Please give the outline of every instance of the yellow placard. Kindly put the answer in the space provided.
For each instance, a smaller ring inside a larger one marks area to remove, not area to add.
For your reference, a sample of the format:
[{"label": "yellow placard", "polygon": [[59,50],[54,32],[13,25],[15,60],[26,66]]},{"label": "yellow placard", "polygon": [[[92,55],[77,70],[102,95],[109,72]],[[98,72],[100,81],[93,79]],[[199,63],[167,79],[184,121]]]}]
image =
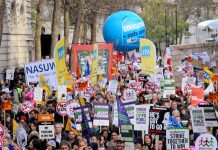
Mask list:
[{"label": "yellow placard", "polygon": [[97,76],[98,62],[98,45],[96,44],[94,44],[93,56],[91,70],[91,79],[92,85],[98,84],[97,83]]},{"label": "yellow placard", "polygon": [[147,74],[150,75],[155,74],[156,60],[156,48],[152,41],[151,41],[147,39],[140,39],[140,46],[141,58],[141,62],[142,64],[141,69],[143,74]]}]

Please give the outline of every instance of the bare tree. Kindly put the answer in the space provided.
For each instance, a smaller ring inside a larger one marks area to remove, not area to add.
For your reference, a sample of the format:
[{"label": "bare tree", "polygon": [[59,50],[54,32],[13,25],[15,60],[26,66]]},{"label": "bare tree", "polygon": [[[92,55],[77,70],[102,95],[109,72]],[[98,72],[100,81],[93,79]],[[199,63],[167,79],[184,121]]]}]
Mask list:
[{"label": "bare tree", "polygon": [[41,60],[41,41],[42,25],[42,18],[44,7],[46,3],[46,0],[39,0],[38,6],[37,9],[36,23],[35,32],[35,60]]},{"label": "bare tree", "polygon": [[61,7],[62,1],[60,0],[54,0],[54,7],[53,16],[51,36],[51,42],[50,53],[50,57],[53,58],[54,56],[54,50],[56,45],[58,41],[59,32],[60,24],[61,11]]},{"label": "bare tree", "polygon": [[0,46],[1,44],[2,39],[3,27],[3,22],[4,18],[3,20],[4,16],[5,4],[5,0],[0,0]]},{"label": "bare tree", "polygon": [[68,45],[69,33],[69,16],[70,4],[70,0],[65,0],[64,7],[64,35],[65,41],[64,45],[65,53],[66,53],[68,49]]}]

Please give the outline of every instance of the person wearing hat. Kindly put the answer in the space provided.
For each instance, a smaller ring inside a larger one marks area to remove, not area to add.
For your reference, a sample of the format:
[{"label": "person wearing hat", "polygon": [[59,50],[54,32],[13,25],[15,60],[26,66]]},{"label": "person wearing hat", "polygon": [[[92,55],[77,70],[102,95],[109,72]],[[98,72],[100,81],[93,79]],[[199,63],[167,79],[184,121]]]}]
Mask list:
[{"label": "person wearing hat", "polygon": [[120,137],[115,141],[116,145],[116,150],[124,150],[125,146],[125,141]]},{"label": "person wearing hat", "polygon": [[56,142],[53,140],[51,140],[47,142],[47,150],[55,150],[56,148]]}]

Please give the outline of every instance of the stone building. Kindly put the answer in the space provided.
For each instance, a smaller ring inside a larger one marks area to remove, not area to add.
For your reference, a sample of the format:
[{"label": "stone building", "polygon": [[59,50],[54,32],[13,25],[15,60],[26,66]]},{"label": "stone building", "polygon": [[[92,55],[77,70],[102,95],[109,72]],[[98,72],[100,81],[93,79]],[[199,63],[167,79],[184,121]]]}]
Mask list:
[{"label": "stone building", "polygon": [[33,49],[33,45],[34,38],[32,32],[31,11],[31,0],[5,0],[5,9],[4,13],[3,30],[2,39],[0,49],[0,69],[7,68],[14,68],[18,66],[22,66],[26,63],[33,60],[34,56]]}]

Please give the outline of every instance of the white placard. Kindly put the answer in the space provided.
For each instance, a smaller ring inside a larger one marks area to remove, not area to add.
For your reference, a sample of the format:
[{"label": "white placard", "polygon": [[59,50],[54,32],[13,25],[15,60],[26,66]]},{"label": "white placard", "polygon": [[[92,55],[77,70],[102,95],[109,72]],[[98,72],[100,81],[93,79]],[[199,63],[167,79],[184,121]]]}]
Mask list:
[{"label": "white placard", "polygon": [[23,127],[19,127],[16,131],[16,136],[18,145],[20,148],[24,148],[27,144],[27,134],[24,128]]},{"label": "white placard", "polygon": [[202,134],[199,136],[198,137],[195,142],[195,146],[196,150],[216,150],[218,148],[217,145],[217,140],[213,135],[206,133],[207,134]]},{"label": "white placard", "polygon": [[149,121],[149,111],[150,105],[135,105],[134,110],[134,130],[141,131],[146,131],[144,132],[148,133]]},{"label": "white placard", "polygon": [[6,74],[6,79],[9,80],[13,80],[14,78],[14,70],[12,69],[7,69]]},{"label": "white placard", "polygon": [[172,150],[181,149],[188,150],[190,146],[189,145],[189,129],[185,129],[181,128],[176,129],[172,128],[174,129],[166,130],[166,142],[167,150]]},{"label": "white placard", "polygon": [[37,101],[42,101],[43,93],[43,89],[39,87],[35,87],[34,90],[34,100]]},{"label": "white placard", "polygon": [[39,138],[42,139],[54,139],[55,138],[54,135],[54,125],[39,125]]},{"label": "white placard", "polygon": [[53,59],[45,59],[45,60],[33,62],[31,63],[25,64],[24,68],[26,79],[28,83],[31,82],[39,82],[40,76],[40,74],[43,74],[45,78],[46,81],[51,89],[57,90],[58,88],[57,78],[56,74],[56,70],[55,63]]},{"label": "white placard", "polygon": [[116,80],[110,80],[109,83],[107,90],[108,91],[114,93],[112,94],[116,94],[118,83]]},{"label": "white placard", "polygon": [[129,142],[125,142],[125,146],[124,150],[134,150],[134,143]]},{"label": "white placard", "polygon": [[205,133],[207,132],[206,125],[204,110],[203,108],[198,108],[192,107],[192,109],[190,111],[192,123],[193,131],[195,133]]},{"label": "white placard", "polygon": [[[67,93],[67,89],[66,85],[61,85],[59,86],[58,87],[58,99],[66,99]],[[64,94],[64,98],[63,96]]]},{"label": "white placard", "polygon": [[131,89],[128,89],[124,91],[124,97],[125,101],[136,101],[137,100],[137,96],[135,90]]},{"label": "white placard", "polygon": [[66,110],[68,103],[69,102],[59,102],[56,107],[56,111],[62,116],[66,116],[67,114],[67,108]]}]

